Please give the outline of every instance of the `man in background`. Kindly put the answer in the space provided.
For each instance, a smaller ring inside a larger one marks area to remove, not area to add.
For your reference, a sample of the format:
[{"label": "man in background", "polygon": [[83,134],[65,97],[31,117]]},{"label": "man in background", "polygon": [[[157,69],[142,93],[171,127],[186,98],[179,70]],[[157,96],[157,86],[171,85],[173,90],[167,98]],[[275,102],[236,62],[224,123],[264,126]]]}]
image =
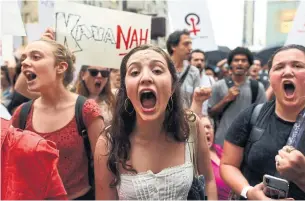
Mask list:
[{"label": "man in background", "polygon": [[169,53],[176,69],[177,75],[181,82],[181,90],[183,101],[182,99],[184,108],[190,108],[192,101],[193,94],[196,87],[200,87],[200,76],[199,71],[195,66],[189,65],[188,60],[190,56],[192,48],[192,42],[190,34],[187,30],[177,30],[169,35],[168,39],[166,44],[168,53]]},{"label": "man in background", "polygon": [[[191,55],[189,59],[191,65],[197,67],[200,73],[200,87],[209,88],[211,89],[213,84],[215,83],[215,81],[213,77],[206,75],[205,71],[206,67],[206,57],[205,52],[199,49],[198,49],[191,51]],[[202,114],[204,115],[208,115],[208,102],[207,100],[203,102],[202,109]],[[207,99],[211,97],[209,96],[208,96]]]}]

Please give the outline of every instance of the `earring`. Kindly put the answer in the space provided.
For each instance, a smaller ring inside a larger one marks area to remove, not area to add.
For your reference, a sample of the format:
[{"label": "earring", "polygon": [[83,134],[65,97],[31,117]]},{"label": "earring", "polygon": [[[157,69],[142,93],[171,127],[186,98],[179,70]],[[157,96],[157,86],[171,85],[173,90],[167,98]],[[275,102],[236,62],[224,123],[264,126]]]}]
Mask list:
[{"label": "earring", "polygon": [[126,98],[124,102],[125,111],[131,116],[133,114],[134,110],[134,108],[130,113],[128,110],[128,106],[129,102],[128,104],[128,98]]},{"label": "earring", "polygon": [[[173,99],[171,95],[170,100],[170,102],[168,102],[167,107],[167,109],[170,111],[168,112],[172,112],[173,108]],[[171,101],[171,105],[170,103]]]}]

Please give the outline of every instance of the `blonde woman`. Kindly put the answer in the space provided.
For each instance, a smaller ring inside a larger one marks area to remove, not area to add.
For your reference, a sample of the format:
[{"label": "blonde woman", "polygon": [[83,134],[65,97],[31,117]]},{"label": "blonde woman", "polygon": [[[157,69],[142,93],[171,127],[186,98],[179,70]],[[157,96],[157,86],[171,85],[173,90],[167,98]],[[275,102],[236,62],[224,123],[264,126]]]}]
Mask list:
[{"label": "blonde woman", "polygon": [[[66,87],[73,79],[74,65],[74,57],[64,46],[52,40],[46,39],[42,39],[29,44],[21,56],[22,66],[22,72],[26,79],[29,92],[38,92],[41,96],[33,101],[28,115],[26,119],[26,124],[25,129],[36,133],[48,140],[55,142],[60,153],[58,165],[58,170],[68,195],[68,199],[94,199],[94,195],[89,184],[88,167],[88,159],[83,138],[78,132],[75,113],[76,103],[80,96],[69,91]],[[104,126],[99,107],[94,100],[86,100],[83,106],[82,113],[83,120],[87,130],[92,153],[94,152],[97,139]],[[13,125],[20,128],[20,114],[23,104],[15,110],[13,117]]]}]

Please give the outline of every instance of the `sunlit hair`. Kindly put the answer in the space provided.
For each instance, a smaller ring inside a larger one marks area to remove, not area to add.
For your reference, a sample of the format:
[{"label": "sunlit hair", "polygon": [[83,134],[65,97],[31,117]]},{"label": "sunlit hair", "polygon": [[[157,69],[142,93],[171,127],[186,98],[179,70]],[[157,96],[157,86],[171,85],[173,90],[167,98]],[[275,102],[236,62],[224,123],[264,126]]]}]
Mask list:
[{"label": "sunlit hair", "polygon": [[284,46],[279,49],[276,51],[275,52],[271,57],[268,62],[268,68],[270,72],[270,68],[271,69],[273,64],[273,60],[276,54],[278,54],[278,53],[286,50],[295,49],[302,51],[304,54],[305,56],[305,47],[301,45],[292,44],[290,45]]},{"label": "sunlit hair", "polygon": [[[163,128],[168,136],[178,142],[183,142],[189,137],[189,129],[182,106],[180,92],[180,87],[176,73],[175,67],[168,54],[158,47],[149,45],[142,45],[131,50],[123,59],[120,67],[121,85],[117,97],[117,101],[114,110],[114,114],[111,126],[107,131],[109,132],[108,138],[110,151],[107,164],[115,179],[110,186],[114,187],[120,183],[120,169],[121,165],[126,171],[137,172],[132,166],[127,164],[127,162],[130,158],[131,145],[129,137],[133,130],[136,122],[136,113],[134,110],[133,105],[129,102],[126,109],[124,105],[127,98],[126,84],[125,80],[127,68],[127,63],[130,57],[139,51],[150,50],[154,51],[161,55],[166,61],[171,76],[173,92],[172,97],[172,101],[170,100],[165,111],[165,119],[163,123]],[[128,111],[134,111],[131,115]]]},{"label": "sunlit hair", "polygon": [[[108,78],[107,82],[103,89],[102,90],[99,95],[98,102],[98,103],[104,100],[108,106],[112,109],[114,107],[115,97],[112,92],[111,90],[110,79]],[[76,82],[76,90],[75,92],[80,95],[84,96],[88,98],[90,96],[90,92],[84,80],[82,80],[82,76],[84,72],[85,73],[89,67],[90,66],[84,65],[81,68],[80,73],[79,71],[78,79]]]},{"label": "sunlit hair", "polygon": [[68,66],[64,74],[63,82],[64,86],[68,86],[73,80],[75,68],[74,66],[75,60],[75,56],[63,45],[53,40],[52,40],[45,38],[41,38],[41,39],[37,41],[42,41],[50,45],[54,48],[53,52],[55,59],[55,65],[57,65],[61,63],[61,62],[65,62],[69,65]]}]

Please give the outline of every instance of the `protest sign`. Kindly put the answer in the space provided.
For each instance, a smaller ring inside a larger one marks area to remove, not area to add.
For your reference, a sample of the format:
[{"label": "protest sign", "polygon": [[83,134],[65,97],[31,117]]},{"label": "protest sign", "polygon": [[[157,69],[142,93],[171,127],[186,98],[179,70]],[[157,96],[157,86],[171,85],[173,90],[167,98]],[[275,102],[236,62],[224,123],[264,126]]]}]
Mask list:
[{"label": "protest sign", "polygon": [[218,49],[218,46],[216,44],[212,27],[212,25],[206,0],[181,0],[179,1],[168,1],[168,12],[169,16],[170,31],[172,32],[176,30],[187,29],[190,33],[192,39],[193,45],[193,49],[200,49],[206,51],[213,51]]},{"label": "protest sign", "polygon": [[152,17],[133,13],[96,7],[74,3],[60,2],[56,2],[55,7],[55,19],[56,23],[55,27],[56,31],[56,40],[66,46],[75,54],[77,63],[84,65],[99,66],[110,68],[119,68],[123,56],[133,48],[142,44],[146,44],[150,43],[151,22],[151,18]]},{"label": "protest sign", "polygon": [[305,1],[301,1],[298,8],[297,12],[295,16],[291,31],[289,33],[285,45],[294,44],[302,45],[305,46]]},{"label": "protest sign", "polygon": [[27,36],[27,42],[29,43],[34,41],[39,40],[44,32],[43,30],[39,31],[40,29],[40,25],[37,23],[29,23],[25,25]]},{"label": "protest sign", "polygon": [[12,0],[10,1],[0,1],[1,7],[0,5],[1,18],[1,22],[0,20],[1,26],[1,36],[5,35],[20,36],[26,36],[26,34],[20,11],[17,0]]},{"label": "protest sign", "polygon": [[55,22],[55,15],[54,10],[55,0],[39,0],[38,3],[38,15],[39,27],[38,31],[39,31],[41,35],[46,29],[50,27],[54,28]]}]

